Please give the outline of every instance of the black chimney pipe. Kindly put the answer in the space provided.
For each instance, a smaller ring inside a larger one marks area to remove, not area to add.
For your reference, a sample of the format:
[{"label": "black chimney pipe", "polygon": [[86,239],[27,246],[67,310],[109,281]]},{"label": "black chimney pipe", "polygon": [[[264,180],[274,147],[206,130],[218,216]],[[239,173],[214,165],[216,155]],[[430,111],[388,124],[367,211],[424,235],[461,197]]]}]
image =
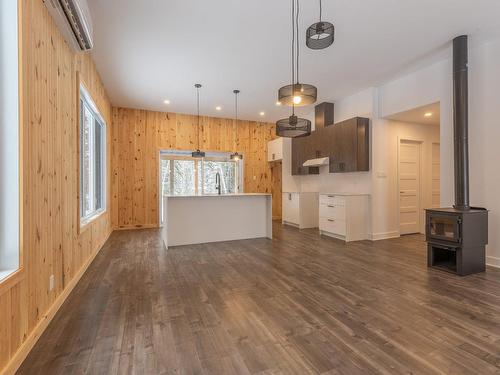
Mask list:
[{"label": "black chimney pipe", "polygon": [[468,143],[468,39],[467,34],[454,38],[453,43],[453,105],[454,135],[454,150],[455,194],[455,208],[461,210],[470,210],[469,191],[469,166]]}]

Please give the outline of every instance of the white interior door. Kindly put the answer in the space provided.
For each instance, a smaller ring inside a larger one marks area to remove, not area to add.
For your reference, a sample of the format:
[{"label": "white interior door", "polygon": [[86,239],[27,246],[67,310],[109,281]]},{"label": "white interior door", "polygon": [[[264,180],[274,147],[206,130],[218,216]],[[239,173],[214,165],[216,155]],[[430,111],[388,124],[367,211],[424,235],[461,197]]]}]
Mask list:
[{"label": "white interior door", "polygon": [[400,216],[400,235],[406,234],[419,233],[421,216],[420,211],[421,191],[420,174],[420,165],[421,143],[412,141],[401,140],[399,152],[399,196]]},{"label": "white interior door", "polygon": [[433,143],[432,146],[432,208],[439,208],[440,206],[440,143]]}]

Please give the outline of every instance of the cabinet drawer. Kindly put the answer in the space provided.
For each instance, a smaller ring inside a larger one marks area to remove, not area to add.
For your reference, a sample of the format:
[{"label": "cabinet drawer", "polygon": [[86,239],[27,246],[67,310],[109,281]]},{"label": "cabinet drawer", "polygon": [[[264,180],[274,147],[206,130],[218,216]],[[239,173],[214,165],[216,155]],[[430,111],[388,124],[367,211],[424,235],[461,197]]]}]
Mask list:
[{"label": "cabinet drawer", "polygon": [[345,206],[345,198],[341,196],[321,194],[319,199],[320,201],[320,205],[328,205],[341,206]]},{"label": "cabinet drawer", "polygon": [[325,218],[336,219],[344,221],[346,220],[345,207],[345,206],[330,204],[324,205],[326,204],[322,204],[319,208],[319,216]]},{"label": "cabinet drawer", "polygon": [[334,234],[344,236],[346,236],[346,225],[345,221],[341,220],[334,219],[328,218],[320,218],[319,228],[321,231],[325,231]]}]

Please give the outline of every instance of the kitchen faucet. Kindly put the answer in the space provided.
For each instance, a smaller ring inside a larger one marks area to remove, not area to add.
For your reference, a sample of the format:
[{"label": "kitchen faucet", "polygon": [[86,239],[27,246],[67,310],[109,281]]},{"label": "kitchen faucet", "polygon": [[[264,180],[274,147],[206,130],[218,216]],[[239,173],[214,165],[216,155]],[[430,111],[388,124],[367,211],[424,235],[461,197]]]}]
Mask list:
[{"label": "kitchen faucet", "polygon": [[219,172],[217,172],[215,177],[216,185],[215,187],[218,192],[218,195],[221,195],[221,177]]}]

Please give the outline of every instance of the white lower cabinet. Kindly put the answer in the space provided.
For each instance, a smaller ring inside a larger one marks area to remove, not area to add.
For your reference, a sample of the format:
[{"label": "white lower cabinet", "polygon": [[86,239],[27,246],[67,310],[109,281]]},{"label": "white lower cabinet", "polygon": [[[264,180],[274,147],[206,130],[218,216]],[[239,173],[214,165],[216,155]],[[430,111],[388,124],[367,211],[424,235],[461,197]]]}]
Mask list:
[{"label": "white lower cabinet", "polygon": [[284,192],[282,199],[282,220],[283,224],[295,226],[301,229],[310,228],[317,228],[319,215],[318,213],[319,203],[319,193],[314,193]]},{"label": "white lower cabinet", "polygon": [[329,194],[321,194],[319,198],[319,224],[320,234],[337,238],[347,242],[361,240],[369,239],[369,219],[370,215],[369,204],[369,195]]}]

